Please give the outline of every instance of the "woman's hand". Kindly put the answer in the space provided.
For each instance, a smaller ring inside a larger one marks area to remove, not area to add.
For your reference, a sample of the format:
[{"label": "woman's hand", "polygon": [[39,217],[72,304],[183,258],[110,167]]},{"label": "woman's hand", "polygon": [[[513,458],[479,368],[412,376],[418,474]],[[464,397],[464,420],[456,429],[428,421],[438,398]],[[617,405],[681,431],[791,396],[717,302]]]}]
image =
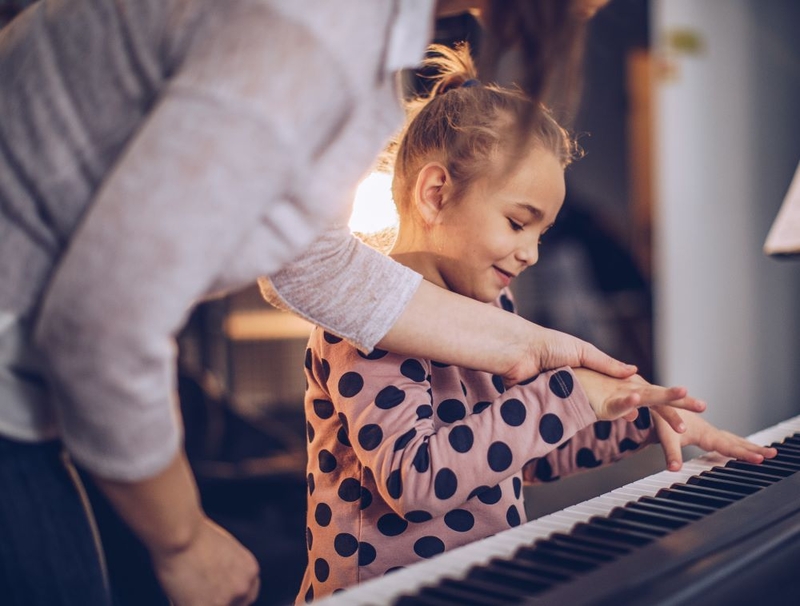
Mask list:
[{"label": "woman's hand", "polygon": [[614,378],[632,378],[638,370],[635,366],[621,362],[606,354],[591,344],[568,334],[529,323],[527,323],[526,330],[520,334],[525,337],[528,353],[502,375],[507,385],[513,385],[544,371],[566,366],[575,368],[583,367]]},{"label": "woman's hand", "polygon": [[724,430],[718,429],[694,413],[687,411],[672,411],[677,415],[681,416],[687,429],[680,434],[673,431],[673,424],[665,420],[662,415],[662,411],[656,411],[653,416],[656,431],[664,453],[667,467],[671,471],[677,471],[681,468],[683,460],[681,449],[683,446],[694,445],[706,451],[715,451],[721,455],[738,459],[755,464],[761,463],[766,458],[771,458],[777,455],[776,449],[762,446]]},{"label": "woman's hand", "polygon": [[664,387],[650,384],[636,374],[626,379],[610,377],[594,371],[582,368],[578,368],[573,371],[588,397],[591,404],[599,420],[611,420],[623,418],[631,422],[637,418],[639,407],[653,408],[660,413],[662,419],[676,432],[680,433],[687,430],[683,420],[676,409],[698,412],[705,410],[705,403],[687,395],[687,390],[682,387]]},{"label": "woman's hand", "polygon": [[157,577],[174,606],[248,606],[257,599],[259,591],[259,567],[255,557],[234,538],[210,519],[205,518],[190,542],[180,550],[162,554],[152,553]]}]

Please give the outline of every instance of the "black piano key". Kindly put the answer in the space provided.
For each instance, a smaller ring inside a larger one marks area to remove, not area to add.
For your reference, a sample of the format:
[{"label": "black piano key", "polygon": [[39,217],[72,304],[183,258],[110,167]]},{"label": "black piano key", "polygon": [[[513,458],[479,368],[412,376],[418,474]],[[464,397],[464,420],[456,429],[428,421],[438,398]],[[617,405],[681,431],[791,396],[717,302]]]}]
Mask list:
[{"label": "black piano key", "polygon": [[725,491],[739,493],[745,495],[751,494],[761,489],[760,486],[739,482],[732,480],[723,480],[701,475],[699,476],[693,476],[687,480],[687,484],[719,489]]},{"label": "black piano key", "polygon": [[793,454],[796,456],[800,456],[800,445],[796,445],[783,443],[779,442],[774,442],[768,446],[775,448],[780,452],[784,452],[788,454]]},{"label": "black piano key", "polygon": [[572,529],[572,534],[577,536],[601,539],[614,543],[623,544],[636,547],[644,545],[652,541],[652,536],[636,532],[611,529],[595,524],[579,522]]},{"label": "black piano key", "polygon": [[661,537],[668,533],[668,530],[662,527],[635,521],[617,519],[608,517],[593,516],[589,519],[589,523],[594,523],[606,528],[623,531],[629,531],[649,535],[655,538]]},{"label": "black piano key", "polygon": [[769,486],[778,480],[775,476],[769,476],[762,474],[756,474],[740,470],[718,467],[700,473],[700,476],[724,480],[731,480],[747,484],[764,488]]},{"label": "black piano key", "polygon": [[515,591],[505,587],[483,582],[479,580],[445,578],[438,585],[424,587],[419,591],[419,595],[429,599],[439,600],[442,605],[446,604],[456,606],[466,605],[473,606],[496,606],[502,604],[512,604],[520,601],[525,596],[523,592]]},{"label": "black piano key", "polygon": [[629,553],[632,547],[589,536],[583,537],[558,532],[550,535],[549,539],[557,544],[565,546],[569,546],[573,545],[578,548],[583,548],[595,550],[601,553],[607,554],[611,557],[615,557]]},{"label": "black piano key", "polygon": [[498,558],[494,558],[489,561],[489,565],[496,566],[500,569],[507,567],[518,572],[526,575],[526,578],[534,579],[549,584],[566,581],[574,576],[574,572],[559,568],[553,564],[539,563],[527,560],[514,558],[506,560]]},{"label": "black piano key", "polygon": [[728,461],[725,466],[729,468],[738,469],[776,476],[780,478],[787,477],[793,474],[793,470],[780,466],[770,465],[766,462],[759,464],[754,464],[736,460]]},{"label": "black piano key", "polygon": [[516,569],[489,564],[471,569],[466,575],[466,579],[481,581],[490,585],[501,588],[519,591],[532,595],[539,593],[551,587],[552,584],[534,575],[524,573]]},{"label": "black piano key", "polygon": [[765,460],[778,462],[791,467],[797,470],[800,469],[800,456],[794,454],[790,454],[785,452],[779,451],[775,457]]},{"label": "black piano key", "polygon": [[668,489],[662,489],[657,492],[656,496],[662,498],[691,504],[702,505],[712,508],[716,510],[728,505],[733,501],[729,499],[723,499],[713,496],[709,496],[697,491],[685,490],[680,486],[676,485]]},{"label": "black piano key", "polygon": [[566,550],[551,544],[536,544],[532,547],[523,547],[517,550],[513,557],[514,561],[524,560],[539,564],[554,566],[573,572],[584,572],[597,567],[602,560],[583,553],[579,553],[575,550]]},{"label": "black piano key", "polygon": [[675,509],[676,511],[687,511],[693,513],[699,513],[705,516],[718,510],[718,507],[714,507],[684,500],[683,501],[672,498],[668,498],[661,496],[643,496],[637,501],[646,504],[654,504]]},{"label": "black piano key", "polygon": [[[600,549],[576,538],[573,540],[567,541],[560,539],[557,535],[552,535],[546,539],[540,539],[535,542],[532,548],[546,552],[553,551],[566,555],[584,558],[603,563],[611,561],[620,554]],[[564,535],[571,539],[574,539],[568,535]]]},{"label": "black piano key", "polygon": [[690,520],[674,516],[668,515],[662,512],[657,512],[645,509],[641,505],[635,508],[634,504],[629,504],[623,507],[616,507],[609,512],[609,517],[645,523],[662,527],[662,528],[671,529],[679,528],[687,524]]},{"label": "black piano key", "polygon": [[783,443],[789,445],[791,445],[800,446],[800,434],[796,433],[791,436],[784,438]]}]

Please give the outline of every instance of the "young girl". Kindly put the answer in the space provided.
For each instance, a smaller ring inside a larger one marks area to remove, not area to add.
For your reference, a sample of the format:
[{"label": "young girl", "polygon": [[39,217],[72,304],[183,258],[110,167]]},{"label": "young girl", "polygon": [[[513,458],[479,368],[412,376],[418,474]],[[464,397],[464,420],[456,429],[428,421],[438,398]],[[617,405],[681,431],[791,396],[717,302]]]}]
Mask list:
[{"label": "young girl", "polygon": [[[377,350],[366,356],[344,340],[316,328],[306,352],[305,369],[308,385],[305,401],[309,445],[307,542],[309,561],[297,602],[313,599],[525,522],[522,481],[546,480],[615,460],[673,430],[684,431],[684,440],[697,441],[704,431],[704,445],[757,462],[770,452],[712,428],[684,412],[685,428],[675,408],[698,411],[705,407],[682,389],[651,386],[640,379],[616,380],[581,369],[560,368],[506,389],[499,376]],[[540,112],[531,140],[519,141],[514,137],[514,120],[530,111],[529,101],[516,91],[478,84],[466,46],[457,50],[435,47],[440,56],[429,61],[443,71],[430,96],[411,109],[412,118],[397,150],[393,189],[401,223],[391,256],[441,287],[513,312],[508,286],[519,273],[537,261],[540,238],[553,223],[564,199],[564,169],[573,156],[573,143],[547,112]],[[656,406],[661,413],[654,428],[648,409],[639,405]]]}]

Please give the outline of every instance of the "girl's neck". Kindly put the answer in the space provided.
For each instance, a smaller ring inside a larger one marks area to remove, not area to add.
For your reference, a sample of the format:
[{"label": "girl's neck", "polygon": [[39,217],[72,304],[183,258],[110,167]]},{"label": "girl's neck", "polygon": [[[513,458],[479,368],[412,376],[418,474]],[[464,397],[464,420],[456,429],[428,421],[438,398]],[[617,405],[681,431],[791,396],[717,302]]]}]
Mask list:
[{"label": "girl's neck", "polygon": [[424,279],[446,289],[447,287],[438,269],[436,261],[436,253],[432,250],[429,242],[413,233],[414,230],[405,229],[401,226],[394,244],[389,254],[391,258],[422,275]]}]

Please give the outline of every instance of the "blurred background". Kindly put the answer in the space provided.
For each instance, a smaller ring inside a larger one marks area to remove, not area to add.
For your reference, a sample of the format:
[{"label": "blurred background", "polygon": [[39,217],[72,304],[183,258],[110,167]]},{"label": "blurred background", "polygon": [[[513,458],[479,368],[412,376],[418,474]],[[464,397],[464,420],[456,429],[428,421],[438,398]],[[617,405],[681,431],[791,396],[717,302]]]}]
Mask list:
[{"label": "blurred background", "polygon": [[[591,21],[582,97],[571,123],[587,155],[567,170],[567,198],[559,220],[545,238],[538,265],[524,273],[514,287],[520,313],[535,322],[580,336],[612,355],[637,364],[644,378],[663,384],[681,384],[710,404],[706,416],[715,425],[746,435],[800,413],[800,259],[769,259],[761,249],[800,160],[800,2],[793,0],[614,0]],[[264,304],[255,287],[199,306],[181,335],[179,391],[186,428],[186,445],[207,511],[254,552],[263,568],[261,605],[287,603],[295,597],[305,565],[305,449],[303,409],[303,355],[310,325]],[[654,447],[614,467],[526,490],[529,518],[547,514],[662,469],[661,451]],[[108,561],[128,604],[146,604],[147,587],[130,575],[138,549],[127,537],[113,535]],[[469,14],[438,21],[435,41],[450,44],[463,39],[480,44],[480,27]],[[29,2],[0,1],[0,26]]]}]

